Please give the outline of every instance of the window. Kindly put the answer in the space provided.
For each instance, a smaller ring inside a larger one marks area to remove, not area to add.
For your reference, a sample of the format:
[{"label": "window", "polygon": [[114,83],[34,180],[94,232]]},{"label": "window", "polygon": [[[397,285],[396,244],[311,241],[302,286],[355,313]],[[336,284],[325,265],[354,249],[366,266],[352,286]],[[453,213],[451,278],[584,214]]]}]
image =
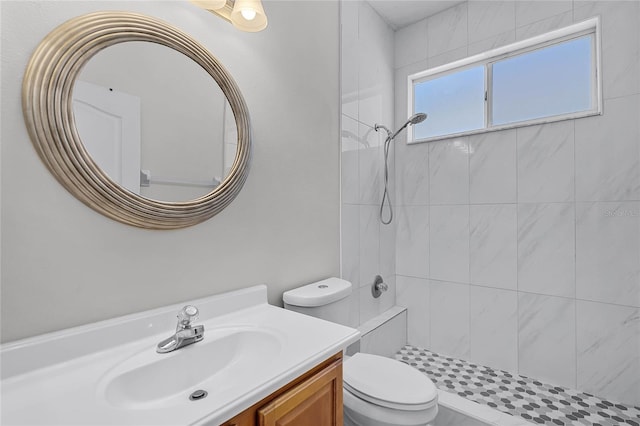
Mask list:
[{"label": "window", "polygon": [[485,80],[484,67],[475,67],[445,75],[438,78],[428,80],[415,85],[415,112],[428,112],[428,118],[430,122],[428,126],[416,126],[415,133],[416,138],[422,139],[440,135],[453,134],[473,130],[480,129],[484,126]]},{"label": "window", "polygon": [[435,140],[453,136],[470,134],[599,114],[601,110],[601,102],[598,66],[598,18],[572,26],[439,67],[409,76],[410,115],[421,111],[428,114],[428,120],[409,128],[409,143]]}]

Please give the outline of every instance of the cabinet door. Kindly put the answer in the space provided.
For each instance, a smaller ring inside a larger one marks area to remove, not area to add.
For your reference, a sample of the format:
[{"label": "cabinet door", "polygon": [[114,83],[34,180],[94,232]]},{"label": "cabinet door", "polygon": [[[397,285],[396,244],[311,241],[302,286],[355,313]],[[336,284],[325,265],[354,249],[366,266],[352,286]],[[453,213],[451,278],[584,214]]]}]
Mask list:
[{"label": "cabinet door", "polygon": [[311,377],[270,402],[258,410],[258,426],[343,426],[342,361],[338,360]]}]

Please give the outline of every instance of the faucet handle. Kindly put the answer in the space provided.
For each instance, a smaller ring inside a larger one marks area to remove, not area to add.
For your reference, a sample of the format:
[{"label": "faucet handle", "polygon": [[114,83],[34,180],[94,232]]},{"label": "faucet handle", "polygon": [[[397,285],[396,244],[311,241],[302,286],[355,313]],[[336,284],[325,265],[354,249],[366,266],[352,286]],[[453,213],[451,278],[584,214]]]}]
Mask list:
[{"label": "faucet handle", "polygon": [[198,318],[199,312],[195,306],[191,305],[185,305],[182,309],[177,315],[178,321],[178,328],[183,328],[188,326],[194,321]]}]

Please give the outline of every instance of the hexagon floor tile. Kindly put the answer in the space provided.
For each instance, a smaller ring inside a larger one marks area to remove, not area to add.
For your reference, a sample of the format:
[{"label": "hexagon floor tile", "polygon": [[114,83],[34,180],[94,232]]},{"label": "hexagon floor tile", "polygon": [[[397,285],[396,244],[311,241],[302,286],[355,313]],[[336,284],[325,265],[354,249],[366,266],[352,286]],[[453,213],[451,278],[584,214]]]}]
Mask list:
[{"label": "hexagon floor tile", "polygon": [[455,358],[443,356],[425,349],[407,345],[396,354],[396,358],[416,368],[427,375],[439,389],[459,395],[480,404],[484,404],[514,416],[519,416],[532,423],[554,426],[570,425],[575,426],[607,426],[622,425],[640,426],[640,408],[616,403],[576,390],[545,384],[534,379],[479,365]]}]

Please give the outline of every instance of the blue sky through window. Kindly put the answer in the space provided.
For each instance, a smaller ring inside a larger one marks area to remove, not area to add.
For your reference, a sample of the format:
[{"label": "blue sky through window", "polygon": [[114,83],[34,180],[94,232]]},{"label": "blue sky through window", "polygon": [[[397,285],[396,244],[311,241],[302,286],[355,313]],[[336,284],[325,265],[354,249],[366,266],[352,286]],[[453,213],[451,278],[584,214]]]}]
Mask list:
[{"label": "blue sky through window", "polygon": [[585,36],[493,63],[493,124],[498,125],[587,110],[591,109],[591,65],[592,61],[591,52],[592,36]]},{"label": "blue sky through window", "polygon": [[414,88],[414,111],[428,113],[428,119],[414,127],[414,139],[421,139],[479,129],[484,126],[484,66],[475,67],[416,84]]}]

